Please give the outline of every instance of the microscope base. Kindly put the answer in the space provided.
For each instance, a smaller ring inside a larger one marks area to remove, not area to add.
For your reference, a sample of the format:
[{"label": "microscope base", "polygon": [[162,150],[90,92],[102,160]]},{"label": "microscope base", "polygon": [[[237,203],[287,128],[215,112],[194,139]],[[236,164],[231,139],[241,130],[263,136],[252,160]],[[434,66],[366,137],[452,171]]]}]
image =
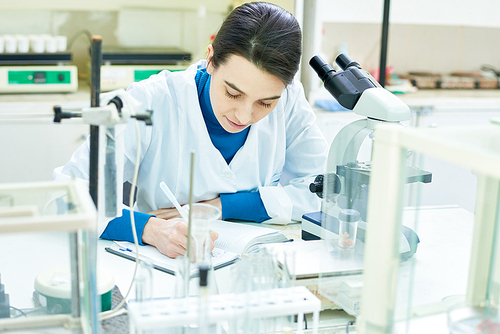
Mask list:
[{"label": "microscope base", "polygon": [[[302,239],[307,241],[312,240],[318,240],[322,238],[338,238],[339,222],[337,218],[319,211],[302,215],[301,227]],[[402,225],[401,228],[401,235],[399,249],[401,260],[404,261],[413,256],[417,250],[418,244],[420,241],[417,234],[409,227]],[[365,242],[366,227],[366,223],[361,221],[358,224],[357,239],[362,242]],[[322,224],[323,215],[326,215],[326,222]]]}]

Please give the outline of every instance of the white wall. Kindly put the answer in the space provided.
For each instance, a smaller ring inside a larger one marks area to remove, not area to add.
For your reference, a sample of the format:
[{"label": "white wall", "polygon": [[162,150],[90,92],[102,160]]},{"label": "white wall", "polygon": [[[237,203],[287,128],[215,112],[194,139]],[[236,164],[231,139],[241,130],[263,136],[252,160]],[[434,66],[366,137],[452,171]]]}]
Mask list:
[{"label": "white wall", "polygon": [[[495,0],[392,0],[390,10],[390,21],[394,23],[415,24],[452,25],[490,27],[500,27],[500,21],[498,17],[500,10],[500,1]],[[321,9],[319,12],[319,19],[323,22],[355,22],[374,23],[382,21],[384,0],[352,0],[348,1],[332,0],[317,0]]]},{"label": "white wall", "polygon": [[78,0],[46,0],[42,1],[22,0],[10,1],[12,0],[0,0],[0,8],[5,9],[32,9],[55,10],[93,10],[98,11],[105,10],[109,10],[113,11],[127,8],[142,9],[160,8],[165,9],[184,9],[195,10],[201,5],[205,5],[212,12],[218,12],[227,11],[230,0],[148,0],[144,1],[130,0],[88,0],[84,1]]}]

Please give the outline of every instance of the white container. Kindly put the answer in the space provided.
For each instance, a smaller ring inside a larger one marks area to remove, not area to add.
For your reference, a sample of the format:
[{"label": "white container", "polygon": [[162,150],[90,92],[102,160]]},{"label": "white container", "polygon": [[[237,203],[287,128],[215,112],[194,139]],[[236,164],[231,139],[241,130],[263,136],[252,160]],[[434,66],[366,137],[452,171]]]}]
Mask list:
[{"label": "white container", "polygon": [[4,35],[5,47],[5,52],[8,53],[15,53],[17,50],[17,39],[12,35]]},{"label": "white container", "polygon": [[29,52],[30,46],[30,44],[28,36],[24,35],[16,35],[17,45],[17,52],[21,53],[25,53]]},{"label": "white container", "polygon": [[45,43],[45,52],[49,53],[53,53],[57,52],[57,42],[55,37],[54,36],[46,35],[45,37],[44,35]]},{"label": "white container", "polygon": [[4,51],[5,45],[5,41],[3,35],[0,35],[0,53],[3,53]]},{"label": "white container", "polygon": [[57,47],[57,52],[62,52],[66,51],[67,47],[67,38],[68,37],[59,35],[60,36],[55,36]]},{"label": "white container", "polygon": [[32,52],[37,53],[41,53],[45,52],[45,40],[42,36],[38,35],[30,35],[30,43]]}]

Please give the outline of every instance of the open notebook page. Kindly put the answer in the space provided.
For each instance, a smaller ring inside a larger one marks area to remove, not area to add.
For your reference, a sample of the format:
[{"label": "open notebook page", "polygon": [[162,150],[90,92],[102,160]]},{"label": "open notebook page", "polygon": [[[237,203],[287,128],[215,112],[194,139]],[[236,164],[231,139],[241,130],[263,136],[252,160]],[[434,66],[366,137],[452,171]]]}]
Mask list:
[{"label": "open notebook page", "polygon": [[219,235],[219,237],[215,242],[215,247],[227,250],[242,255],[252,246],[259,243],[280,242],[289,240],[281,233],[273,229],[248,225],[241,223],[232,223],[218,220],[212,224],[212,230],[216,231]]}]

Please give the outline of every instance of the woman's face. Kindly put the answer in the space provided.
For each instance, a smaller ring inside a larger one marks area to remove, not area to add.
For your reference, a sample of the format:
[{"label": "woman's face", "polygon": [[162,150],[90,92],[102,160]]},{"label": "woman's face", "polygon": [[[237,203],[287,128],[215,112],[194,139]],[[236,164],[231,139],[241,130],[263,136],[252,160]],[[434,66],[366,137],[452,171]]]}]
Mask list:
[{"label": "woman's face", "polygon": [[212,65],[211,59],[213,55],[213,48],[210,44],[209,48],[207,72],[211,75],[210,92],[210,97],[215,116],[221,125],[227,132],[236,133],[241,131],[267,116],[276,106],[285,87],[284,83],[275,76],[257,68],[255,65],[243,57],[236,55],[231,55],[225,64],[221,65],[216,69]]}]

